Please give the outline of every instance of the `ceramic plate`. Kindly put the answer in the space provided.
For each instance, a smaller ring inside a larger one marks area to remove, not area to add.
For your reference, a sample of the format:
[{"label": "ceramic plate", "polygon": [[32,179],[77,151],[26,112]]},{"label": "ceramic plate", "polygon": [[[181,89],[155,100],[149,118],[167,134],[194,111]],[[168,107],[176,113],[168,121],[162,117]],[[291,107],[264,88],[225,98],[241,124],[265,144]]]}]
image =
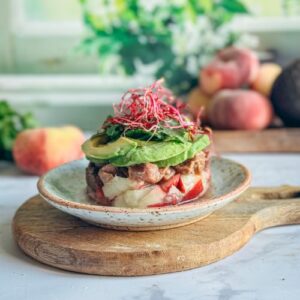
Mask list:
[{"label": "ceramic plate", "polygon": [[142,209],[134,208],[123,208],[102,206],[93,204],[86,195],[85,169],[88,163],[86,160],[80,160],[69,163],[52,170],[40,178],[38,185],[38,189],[42,197],[49,203],[58,209],[64,212],[72,215],[92,224],[111,229],[139,231],[163,229],[187,225],[203,218],[232,201],[248,188],[251,177],[247,168],[240,164],[230,160],[222,158],[213,158],[211,162],[212,179],[210,188],[204,196],[192,202],[181,205],[157,208],[146,208]]}]

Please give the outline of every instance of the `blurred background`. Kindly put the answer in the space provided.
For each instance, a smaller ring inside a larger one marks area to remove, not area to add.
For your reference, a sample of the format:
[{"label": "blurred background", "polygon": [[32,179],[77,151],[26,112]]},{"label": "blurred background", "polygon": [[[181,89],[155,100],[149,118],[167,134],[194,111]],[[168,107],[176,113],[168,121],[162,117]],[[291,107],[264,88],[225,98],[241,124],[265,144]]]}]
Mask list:
[{"label": "blurred background", "polygon": [[119,101],[120,96],[127,88],[150,84],[154,79],[165,77],[167,85],[178,94],[187,96],[198,83],[200,70],[209,63],[220,49],[233,45],[254,50],[261,62],[274,62],[282,66],[286,66],[299,56],[300,20],[300,0],[201,0],[197,1],[137,0],[1,0],[0,21],[0,99],[4,99],[19,110],[33,112],[41,126],[71,123],[77,125],[85,130],[93,130],[97,128],[111,108],[112,103]]}]

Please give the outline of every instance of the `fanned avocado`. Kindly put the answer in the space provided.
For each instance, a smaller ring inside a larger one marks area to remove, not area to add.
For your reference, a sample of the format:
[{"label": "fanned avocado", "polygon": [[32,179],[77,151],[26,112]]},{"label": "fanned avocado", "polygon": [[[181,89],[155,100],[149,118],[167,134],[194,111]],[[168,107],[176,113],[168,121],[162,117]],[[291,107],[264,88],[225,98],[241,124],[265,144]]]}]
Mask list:
[{"label": "fanned avocado", "polygon": [[151,162],[155,162],[161,160],[165,160],[172,157],[176,156],[188,150],[191,145],[187,142],[188,143],[183,143],[172,141],[168,142],[147,142],[142,146],[136,148],[129,151],[126,155],[117,157],[110,160],[111,164],[118,166],[127,166],[144,163]]},{"label": "fanned avocado", "polygon": [[121,137],[117,140],[113,142],[105,144],[105,135],[97,134],[83,144],[82,148],[89,160],[98,163],[110,163],[116,166],[127,166],[144,163],[151,162],[156,164],[160,167],[164,167],[177,165],[188,159],[193,157],[197,153],[209,145],[210,141],[208,135],[200,135],[193,143],[189,142],[182,143],[174,141],[164,142],[142,141]]},{"label": "fanned avocado", "polygon": [[159,167],[163,167],[174,166],[179,164],[195,156],[196,153],[202,150],[210,144],[209,136],[205,135],[201,135],[195,142],[191,144],[190,148],[186,151],[176,156],[172,157],[168,159],[155,162],[158,166]]},{"label": "fanned avocado", "polygon": [[107,160],[115,157],[122,156],[126,155],[130,151],[136,148],[138,144],[133,140],[125,137],[121,137],[115,141],[110,143],[105,144],[106,140],[105,135],[97,134],[88,140],[82,145],[82,149],[86,156],[94,160]]}]

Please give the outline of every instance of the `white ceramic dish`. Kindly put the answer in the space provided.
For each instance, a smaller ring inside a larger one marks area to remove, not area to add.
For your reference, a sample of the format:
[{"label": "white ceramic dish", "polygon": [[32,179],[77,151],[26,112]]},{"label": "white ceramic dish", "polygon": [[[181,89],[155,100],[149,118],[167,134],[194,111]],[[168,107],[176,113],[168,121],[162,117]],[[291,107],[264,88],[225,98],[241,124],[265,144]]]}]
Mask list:
[{"label": "white ceramic dish", "polygon": [[41,196],[49,203],[63,212],[70,214],[92,224],[107,228],[120,230],[139,231],[153,230],[171,228],[190,224],[203,218],[232,201],[248,188],[251,179],[250,172],[242,165],[231,160],[214,157],[211,163],[212,180],[210,189],[203,197],[195,201],[181,205],[157,208],[148,208],[144,209],[130,208],[107,207],[93,204],[86,195],[85,169],[88,163],[86,160],[80,160],[69,163],[52,170],[40,178],[38,185],[38,189]]}]

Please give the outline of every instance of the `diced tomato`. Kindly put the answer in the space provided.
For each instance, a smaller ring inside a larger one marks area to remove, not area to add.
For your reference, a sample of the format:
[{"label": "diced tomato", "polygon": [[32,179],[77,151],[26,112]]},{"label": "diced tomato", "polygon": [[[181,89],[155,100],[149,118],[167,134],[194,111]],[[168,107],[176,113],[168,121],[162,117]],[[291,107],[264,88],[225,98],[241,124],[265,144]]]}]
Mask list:
[{"label": "diced tomato", "polygon": [[195,198],[203,191],[203,187],[202,180],[199,180],[189,192],[183,197],[182,201],[187,201]]},{"label": "diced tomato", "polygon": [[152,204],[147,206],[148,208],[163,207],[170,205],[170,203],[166,202],[159,202],[161,203]]},{"label": "diced tomato", "polygon": [[97,187],[96,192],[95,191],[97,198],[102,199],[100,198],[105,198],[103,191],[101,187]]},{"label": "diced tomato", "polygon": [[177,186],[180,179],[180,174],[177,174],[175,175],[169,179],[160,183],[160,186],[163,191],[167,193],[170,190],[171,186]]},{"label": "diced tomato", "polygon": [[177,186],[176,186],[178,189],[179,190],[183,193],[185,193],[186,192],[184,184],[182,180],[181,176],[180,176]]}]

